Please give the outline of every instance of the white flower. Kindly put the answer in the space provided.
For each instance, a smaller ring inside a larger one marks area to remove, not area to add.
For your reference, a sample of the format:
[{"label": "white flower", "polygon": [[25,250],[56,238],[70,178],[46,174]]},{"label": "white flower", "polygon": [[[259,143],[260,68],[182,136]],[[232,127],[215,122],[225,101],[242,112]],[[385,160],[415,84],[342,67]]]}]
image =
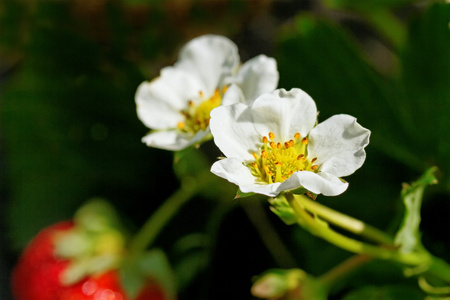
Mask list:
[{"label": "white flower", "polygon": [[175,65],[163,68],[157,78],[150,82],[144,82],[138,87],[135,98],[138,117],[148,128],[153,130],[141,140],[149,146],[176,151],[198,143],[210,137],[209,124],[211,110],[217,106],[253,100],[262,93],[274,90],[278,83],[278,74],[275,59],[260,55],[246,62],[240,68],[240,60],[237,47],[234,43],[225,37],[214,35],[205,35],[192,40],[181,49],[178,60]]},{"label": "white flower", "polygon": [[339,177],[348,176],[362,166],[366,156],[364,149],[369,143],[370,131],[359,125],[354,117],[343,114],[333,116],[316,126],[317,109],[315,103],[309,95],[299,89],[286,90],[282,89],[261,95],[250,106],[242,103],[215,108],[211,113],[210,127],[216,144],[227,157],[214,163],[210,171],[239,186],[240,190],[245,193],[256,193],[274,197],[282,192],[302,187],[316,194],[323,194],[329,196],[341,194],[349,185]]}]

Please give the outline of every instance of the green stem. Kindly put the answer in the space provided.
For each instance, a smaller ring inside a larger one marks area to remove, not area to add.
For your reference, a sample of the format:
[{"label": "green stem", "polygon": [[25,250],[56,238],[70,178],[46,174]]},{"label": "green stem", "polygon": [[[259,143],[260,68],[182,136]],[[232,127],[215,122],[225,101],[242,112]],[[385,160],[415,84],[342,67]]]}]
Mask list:
[{"label": "green stem", "polygon": [[374,242],[389,245],[393,245],[393,238],[387,234],[359,220],[336,211],[332,209],[322,205],[306,197],[302,197],[301,201],[306,210],[318,216],[325,220],[351,232],[365,237],[369,239]]},{"label": "green stem", "polygon": [[157,236],[163,228],[169,221],[179,210],[182,206],[205,186],[208,182],[208,177],[211,173],[207,172],[205,174],[201,174],[197,179],[189,178],[189,184],[182,184],[180,188],[165,201],[147,220],[138,232],[133,238],[130,244],[130,252],[134,254],[138,254],[142,252],[146,249],[153,243]]},{"label": "green stem", "polygon": [[348,251],[359,254],[364,254],[383,259],[392,260],[407,265],[415,266],[428,263],[430,259],[429,255],[426,253],[408,253],[404,254],[393,250],[375,246],[359,241],[353,239],[336,232],[330,228],[325,224],[319,222],[305,210],[300,202],[298,196],[296,199],[292,193],[286,193],[285,196],[291,206],[294,210],[297,217],[298,224],[304,227],[312,233],[341,248]]},{"label": "green stem", "polygon": [[372,257],[362,254],[358,254],[360,255],[355,255],[346,260],[326,273],[319,277],[319,281],[329,289],[336,283],[353,272],[362,265],[372,260]]},{"label": "green stem", "polygon": [[251,222],[259,234],[260,237],[268,250],[278,265],[283,268],[288,268],[296,265],[296,262],[294,258],[288,250],[288,249],[274,229],[270,224],[270,223],[259,199],[256,201],[247,200],[245,201],[241,201],[241,205],[248,217]]}]

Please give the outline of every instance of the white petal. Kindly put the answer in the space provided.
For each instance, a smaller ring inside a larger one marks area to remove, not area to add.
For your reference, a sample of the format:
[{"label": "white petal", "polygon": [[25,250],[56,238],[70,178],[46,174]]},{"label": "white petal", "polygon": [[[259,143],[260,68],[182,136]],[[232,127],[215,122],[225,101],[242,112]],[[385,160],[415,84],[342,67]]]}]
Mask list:
[{"label": "white petal", "polygon": [[308,154],[309,157],[318,157],[316,164],[320,166],[320,171],[333,174],[338,177],[347,176],[351,174],[361,167],[364,162],[366,155],[364,148],[368,145],[369,141],[370,131],[358,124],[355,118],[351,116],[342,114],[333,116],[321,123],[311,130],[309,137]]},{"label": "white petal", "polygon": [[292,139],[295,133],[299,132],[302,136],[306,136],[313,127],[315,123],[317,115],[317,109],[314,101],[310,96],[300,89],[293,89],[289,91],[283,89],[279,89],[271,93],[263,94],[254,101],[252,108],[256,128],[261,135],[266,135],[270,132],[275,133],[275,142],[284,142]]},{"label": "white petal", "polygon": [[251,152],[258,150],[262,143],[261,139],[262,137],[255,131],[250,109],[247,105],[240,103],[229,105],[230,106],[221,106],[216,108],[211,111],[210,127],[215,143],[222,152],[228,157],[232,157],[239,158],[243,161],[255,160],[254,159]]},{"label": "white petal", "polygon": [[155,129],[160,129],[175,128],[180,121],[185,120],[180,111],[187,107],[188,101],[199,97],[199,93],[204,87],[200,81],[195,77],[181,70],[178,70],[172,67],[166,67],[161,72],[161,76],[150,82],[144,82],[139,85],[135,97],[137,108],[137,113],[139,118],[148,128]]},{"label": "white petal", "polygon": [[152,132],[148,134],[142,138],[142,142],[146,143],[150,147],[158,148],[173,151],[178,151],[183,149],[193,144],[193,140],[186,135],[180,134],[174,130],[169,130],[167,131],[158,131]]},{"label": "white petal", "polygon": [[275,59],[263,55],[259,55],[243,64],[239,70],[234,81],[234,82],[238,84],[242,90],[249,105],[259,96],[264,93],[273,91],[278,86],[279,75]]},{"label": "white petal", "polygon": [[237,47],[232,41],[225,37],[214,35],[206,35],[195,38],[189,42],[181,49],[178,62],[174,66],[187,71],[193,75],[201,78],[206,87],[205,93],[212,95],[215,89],[221,86],[224,81],[229,79],[238,67],[240,60]]},{"label": "white petal", "polygon": [[236,84],[231,84],[224,95],[222,101],[222,105],[229,105],[237,103],[245,103],[246,101],[242,91]]},{"label": "white petal", "polygon": [[255,178],[250,172],[249,168],[243,165],[242,161],[237,158],[228,158],[221,160],[214,163],[211,169],[211,172],[239,186],[239,188],[242,192],[247,193],[253,192],[256,193],[266,195],[270,197],[274,197],[278,194],[276,191],[280,183],[272,184],[267,184],[257,183]]},{"label": "white petal", "polygon": [[308,171],[300,171],[296,172],[279,186],[278,192],[295,189],[301,187],[303,187],[308,190],[316,194],[322,194],[326,196],[333,196],[338,195],[344,192],[347,188],[348,184],[341,181],[338,177],[328,173],[324,172],[315,173]]}]

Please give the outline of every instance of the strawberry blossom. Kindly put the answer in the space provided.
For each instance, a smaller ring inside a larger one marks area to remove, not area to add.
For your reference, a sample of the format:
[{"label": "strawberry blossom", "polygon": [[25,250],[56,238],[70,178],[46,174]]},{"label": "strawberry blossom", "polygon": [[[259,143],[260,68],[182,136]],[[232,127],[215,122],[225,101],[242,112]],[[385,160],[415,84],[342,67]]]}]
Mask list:
[{"label": "strawberry blossom", "polygon": [[234,43],[225,37],[214,35],[204,35],[192,40],[181,49],[178,60],[174,65],[162,69],[159,77],[149,82],[144,82],[138,87],[135,98],[138,117],[151,131],[141,140],[149,146],[174,151],[183,149],[191,145],[196,145],[211,137],[209,128],[210,114],[211,110],[218,106],[253,100],[262,93],[272,91],[276,88],[278,81],[278,73],[275,60],[264,55],[260,55],[248,61],[241,66],[237,47]]},{"label": "strawberry blossom", "polygon": [[240,190],[245,193],[258,193],[273,197],[284,191],[292,190],[302,187],[316,194],[331,196],[343,193],[349,184],[339,178],[350,175],[363,165],[366,155],[364,149],[369,143],[370,131],[359,125],[354,117],[343,114],[333,116],[316,126],[317,110],[315,103],[311,97],[300,89],[285,90],[281,89],[260,96],[251,105],[240,103],[216,108],[211,113],[211,130],[216,144],[227,157],[214,163],[210,171],[239,186]]}]

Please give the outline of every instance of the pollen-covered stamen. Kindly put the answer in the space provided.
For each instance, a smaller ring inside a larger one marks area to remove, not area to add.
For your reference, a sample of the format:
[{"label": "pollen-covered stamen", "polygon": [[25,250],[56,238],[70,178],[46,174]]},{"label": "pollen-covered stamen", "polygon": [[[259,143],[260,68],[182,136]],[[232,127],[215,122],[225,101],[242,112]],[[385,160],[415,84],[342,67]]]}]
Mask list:
[{"label": "pollen-covered stamen", "polygon": [[203,91],[199,91],[199,100],[196,105],[193,100],[188,101],[186,109],[180,112],[185,117],[185,121],[177,123],[177,128],[182,132],[194,134],[201,130],[206,130],[209,125],[210,117],[210,112],[215,108],[221,105],[223,95],[224,95],[228,87],[224,87],[221,89],[216,89],[213,94],[210,98],[206,99]]},{"label": "pollen-covered stamen", "polygon": [[256,160],[247,165],[250,169],[253,175],[262,181],[269,184],[277,182],[283,182],[296,172],[301,171],[307,171],[318,172],[319,165],[313,165],[317,161],[317,157],[315,157],[310,160],[308,158],[308,152],[307,150],[308,140],[307,136],[301,139],[300,133],[296,133],[292,139],[288,141],[282,142],[275,141],[276,138],[274,132],[269,132],[268,137],[264,136],[262,139],[263,144],[258,152],[253,152],[252,155]]}]

